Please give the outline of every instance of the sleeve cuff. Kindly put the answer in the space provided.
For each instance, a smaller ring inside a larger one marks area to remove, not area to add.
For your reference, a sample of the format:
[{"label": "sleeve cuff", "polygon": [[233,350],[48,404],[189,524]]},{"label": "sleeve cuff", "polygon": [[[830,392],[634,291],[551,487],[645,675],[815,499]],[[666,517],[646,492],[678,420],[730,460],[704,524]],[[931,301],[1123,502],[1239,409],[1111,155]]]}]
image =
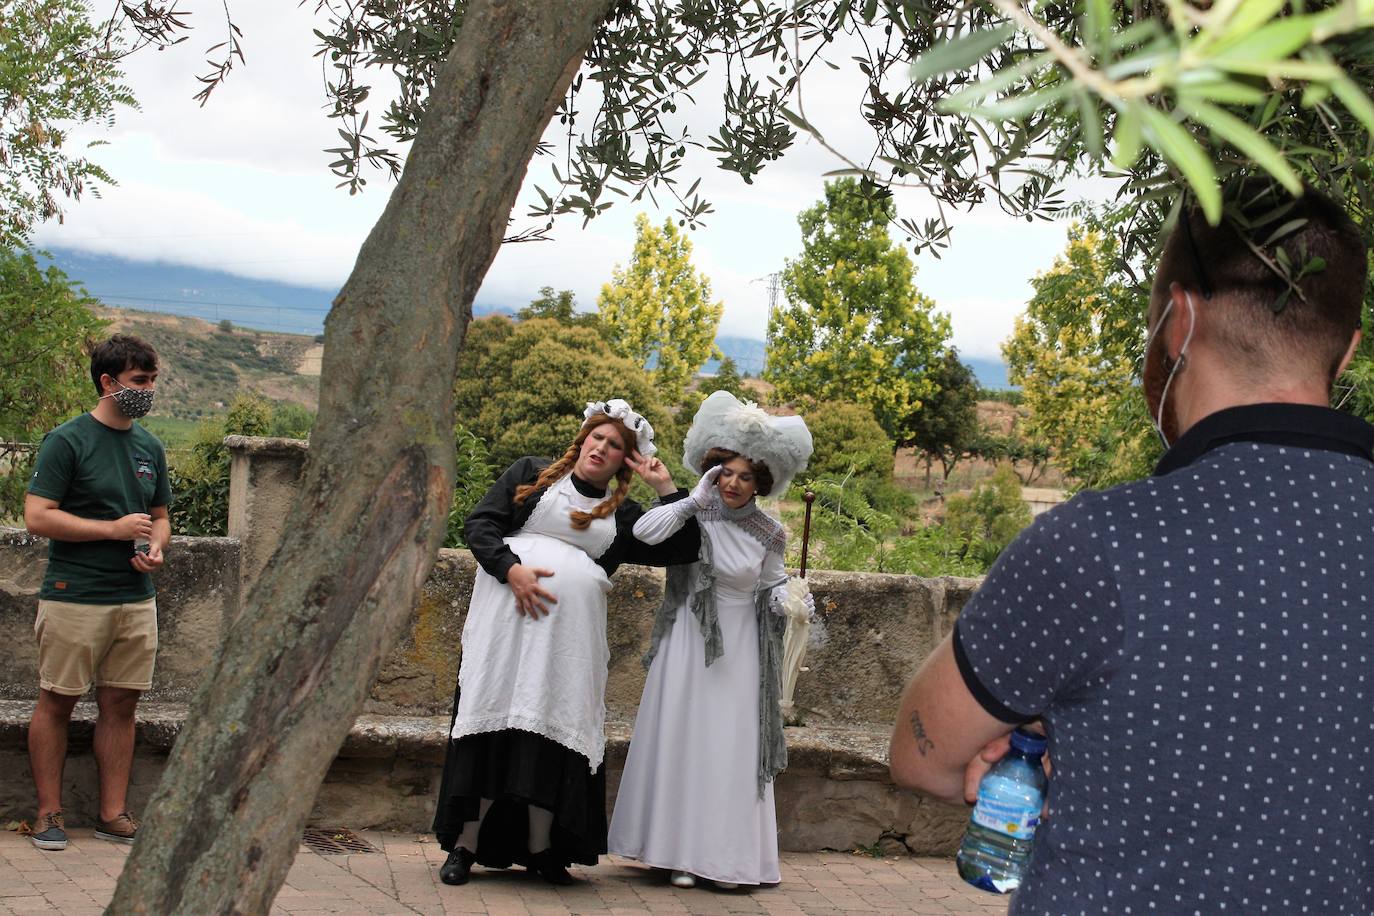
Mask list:
[{"label": "sleeve cuff", "polygon": [[1014,725],[1020,725],[1036,720],[1038,716],[1029,716],[1019,713],[1002,703],[988,690],[977,676],[963,646],[959,622],[955,623],[952,642],[956,663],[965,685],[973,696],[988,713],[1001,721]]},{"label": "sleeve cuff", "polygon": [[498,558],[495,564],[496,570],[493,575],[500,582],[504,584],[507,583],[509,569],[521,562],[520,558],[512,552],[508,550],[505,554]]},{"label": "sleeve cuff", "polygon": [[656,501],[657,505],[664,505],[679,501],[687,497],[688,491],[684,488],[680,488],[673,493],[658,497]]}]

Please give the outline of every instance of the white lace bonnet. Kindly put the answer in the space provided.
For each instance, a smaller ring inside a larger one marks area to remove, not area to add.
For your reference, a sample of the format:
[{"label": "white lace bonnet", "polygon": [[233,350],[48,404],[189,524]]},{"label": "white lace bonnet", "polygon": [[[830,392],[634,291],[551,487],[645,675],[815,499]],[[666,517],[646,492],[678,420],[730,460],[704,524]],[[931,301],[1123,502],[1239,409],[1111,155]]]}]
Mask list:
[{"label": "white lace bonnet", "polygon": [[588,402],[584,414],[584,422],[596,414],[603,414],[621,422],[635,434],[637,442],[636,449],[643,459],[656,455],[657,448],[653,441],[654,437],[654,430],[647,419],[634,411],[630,404],[622,399],[617,398],[604,401],[596,401]]},{"label": "white lace bonnet", "polygon": [[700,461],[711,448],[724,448],[767,465],[774,479],[771,495],[781,496],[797,473],[805,469],[813,450],[813,439],[803,420],[800,416],[772,417],[752,402],[742,402],[729,392],[717,390],[707,397],[697,412],[685,439],[683,460],[689,471],[700,472]]}]

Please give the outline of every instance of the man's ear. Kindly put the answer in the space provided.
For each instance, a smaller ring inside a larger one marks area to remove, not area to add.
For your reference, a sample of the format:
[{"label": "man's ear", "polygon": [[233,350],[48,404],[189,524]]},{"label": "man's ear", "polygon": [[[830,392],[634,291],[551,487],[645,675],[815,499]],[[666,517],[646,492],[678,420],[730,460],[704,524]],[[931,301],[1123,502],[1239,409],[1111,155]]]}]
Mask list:
[{"label": "man's ear", "polygon": [[1337,379],[1344,372],[1353,358],[1362,340],[1362,330],[1356,329],[1353,333],[1350,343],[1336,371],[1335,376]]},{"label": "man's ear", "polygon": [[1199,296],[1194,295],[1177,282],[1172,282],[1169,289],[1172,304],[1171,317],[1168,326],[1164,329],[1166,354],[1172,360],[1178,359],[1190,337],[1196,336],[1198,317],[1196,306]]}]

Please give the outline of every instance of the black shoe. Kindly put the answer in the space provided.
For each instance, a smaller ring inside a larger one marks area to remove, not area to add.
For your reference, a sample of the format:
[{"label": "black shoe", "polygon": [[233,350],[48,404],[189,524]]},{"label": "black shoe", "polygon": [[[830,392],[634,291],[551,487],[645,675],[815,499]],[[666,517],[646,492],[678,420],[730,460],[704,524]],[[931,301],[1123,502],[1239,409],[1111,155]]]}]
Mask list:
[{"label": "black shoe", "polygon": [[475,854],[461,847],[455,847],[440,869],[440,878],[443,883],[450,885],[462,885],[468,882],[471,868],[475,861]]},{"label": "black shoe", "polygon": [[546,882],[554,885],[565,886],[572,885],[576,882],[556,855],[551,848],[538,853],[530,853],[527,868],[535,873]]}]

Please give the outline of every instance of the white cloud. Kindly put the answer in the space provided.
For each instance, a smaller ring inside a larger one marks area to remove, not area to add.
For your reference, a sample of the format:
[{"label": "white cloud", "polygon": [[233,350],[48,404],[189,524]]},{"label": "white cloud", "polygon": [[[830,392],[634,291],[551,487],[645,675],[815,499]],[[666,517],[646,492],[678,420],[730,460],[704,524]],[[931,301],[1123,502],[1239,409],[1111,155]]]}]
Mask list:
[{"label": "white cloud", "polygon": [[[208,0],[191,3],[199,29],[188,42],[163,52],[144,52],[129,61],[129,80],[144,110],[122,114],[112,132],[84,132],[111,142],[95,154],[122,184],[68,208],[67,223],[42,226],[35,241],[143,260],[164,260],[258,277],[335,288],[345,280],[364,239],[384,206],[391,186],[377,174],[366,193],[355,198],[336,188],[321,148],[337,144],[336,125],[324,116],[319,60],[314,58],[314,4],[238,4],[231,8],[244,33],[246,60],[202,109],[192,101],[207,46],[220,38],[222,8]],[[762,338],[766,328],[769,276],[802,250],[796,215],[823,195],[824,173],[844,164],[805,134],[783,160],[769,164],[751,185],[717,168],[713,154],[696,150],[683,174],[702,177],[702,192],[717,208],[692,235],[695,264],[712,279],[714,295],[726,302],[722,333]],[[1028,280],[1063,247],[1063,225],[1016,221],[989,205],[954,215],[953,247],[940,259],[919,257],[917,285],[951,315],[956,346],[970,356],[994,356],[1030,290]],[[505,246],[497,256],[477,301],[520,307],[546,285],[574,290],[583,309],[593,307],[601,285],[632,252],[634,214],[643,208],[656,221],[671,215],[671,199],[660,195],[662,209],[622,202],[584,229],[575,215],[556,224],[553,242]],[[849,69],[839,74],[819,66],[806,88],[806,115],[837,145],[858,155],[867,132],[858,108],[863,86]],[[515,213],[517,230],[525,225],[534,183],[547,179],[547,160],[536,159]],[[684,121],[703,138],[719,121],[719,105],[685,113]],[[916,191],[897,191],[903,216],[927,213],[931,204]],[[713,98],[704,85],[697,87],[698,99]],[[1083,191],[1102,197],[1103,189],[1085,185]]]}]

